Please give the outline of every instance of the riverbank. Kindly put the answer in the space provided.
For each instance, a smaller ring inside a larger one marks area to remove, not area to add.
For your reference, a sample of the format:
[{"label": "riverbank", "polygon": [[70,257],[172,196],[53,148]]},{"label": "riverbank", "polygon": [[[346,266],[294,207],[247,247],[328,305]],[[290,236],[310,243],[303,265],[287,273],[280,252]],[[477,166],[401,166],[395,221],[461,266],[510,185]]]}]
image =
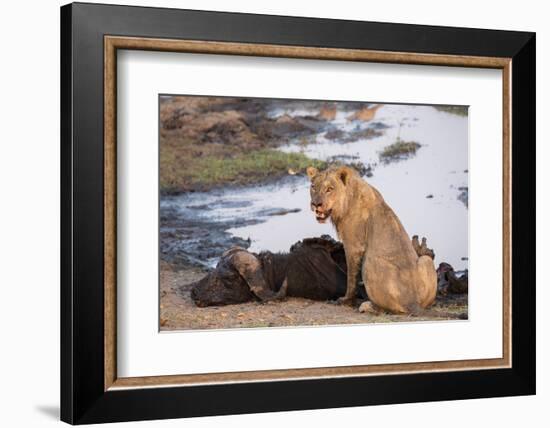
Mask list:
[{"label": "riverbank", "polygon": [[[333,162],[316,159],[299,152],[291,153],[278,150],[281,146],[292,143],[304,146],[309,144],[321,133],[326,133],[327,138],[345,143],[380,136],[387,126],[375,122],[369,127],[358,127],[342,136],[342,130],[333,124],[331,112],[324,109],[326,103],[313,101],[302,102],[304,110],[300,112],[300,104],[295,102],[289,107],[291,101],[213,97],[177,97],[167,96],[160,99],[160,189],[162,194],[174,194],[193,191],[204,191],[227,185],[249,185],[276,179],[288,174],[301,174],[309,166],[324,168],[333,163],[345,163],[338,160]],[[369,104],[359,103],[350,103],[359,111]],[[292,114],[284,113],[288,109]],[[283,113],[274,115],[278,111]]]}]

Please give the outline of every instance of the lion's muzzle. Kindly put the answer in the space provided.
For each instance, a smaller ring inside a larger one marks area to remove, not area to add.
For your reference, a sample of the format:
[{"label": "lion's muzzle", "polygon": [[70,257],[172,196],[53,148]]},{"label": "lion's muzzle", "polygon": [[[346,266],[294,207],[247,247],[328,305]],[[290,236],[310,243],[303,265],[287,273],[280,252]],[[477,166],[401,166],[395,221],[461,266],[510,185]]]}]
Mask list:
[{"label": "lion's muzzle", "polygon": [[311,207],[312,211],[314,211],[316,219],[319,223],[325,223],[328,218],[330,217],[331,213],[332,210],[325,210],[322,203],[320,204],[316,204],[312,202]]}]

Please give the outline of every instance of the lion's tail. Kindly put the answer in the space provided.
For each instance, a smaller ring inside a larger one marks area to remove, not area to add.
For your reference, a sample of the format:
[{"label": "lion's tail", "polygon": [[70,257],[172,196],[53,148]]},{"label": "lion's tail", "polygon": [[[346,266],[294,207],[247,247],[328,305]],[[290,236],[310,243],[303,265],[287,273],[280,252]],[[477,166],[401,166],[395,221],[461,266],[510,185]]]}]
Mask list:
[{"label": "lion's tail", "polygon": [[468,320],[468,312],[459,313],[455,313],[444,311],[438,311],[431,309],[423,308],[419,305],[415,305],[409,309],[411,316],[420,317],[425,316],[438,318],[453,319]]}]

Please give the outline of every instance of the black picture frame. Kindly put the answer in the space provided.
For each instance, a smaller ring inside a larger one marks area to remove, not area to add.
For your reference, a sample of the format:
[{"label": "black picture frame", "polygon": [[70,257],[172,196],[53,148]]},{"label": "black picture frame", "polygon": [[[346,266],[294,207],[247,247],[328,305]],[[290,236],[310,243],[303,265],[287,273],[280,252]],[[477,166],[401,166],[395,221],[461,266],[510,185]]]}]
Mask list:
[{"label": "black picture frame", "polygon": [[[61,420],[73,424],[78,424],[339,407],[523,395],[535,393],[535,100],[535,33],[259,15],[75,3],[61,7]],[[104,131],[103,64],[105,35],[359,49],[434,54],[503,57],[512,58],[512,289],[512,368],[372,376],[117,390],[104,390],[104,253],[104,158],[103,143]]]}]

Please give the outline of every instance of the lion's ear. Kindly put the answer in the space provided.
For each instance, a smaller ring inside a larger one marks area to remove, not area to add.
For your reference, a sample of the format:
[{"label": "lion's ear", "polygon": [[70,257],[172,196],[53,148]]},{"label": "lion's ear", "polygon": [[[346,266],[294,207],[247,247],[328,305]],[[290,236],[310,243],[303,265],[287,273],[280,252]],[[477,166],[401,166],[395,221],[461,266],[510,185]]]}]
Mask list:
[{"label": "lion's ear", "polygon": [[343,183],[345,185],[347,185],[349,181],[351,174],[351,172],[349,168],[347,167],[340,167],[338,171],[338,175],[340,179]]},{"label": "lion's ear", "polygon": [[318,171],[315,167],[311,167],[311,166],[307,168],[306,171],[307,174],[310,179],[314,179],[312,178],[317,175]]}]

